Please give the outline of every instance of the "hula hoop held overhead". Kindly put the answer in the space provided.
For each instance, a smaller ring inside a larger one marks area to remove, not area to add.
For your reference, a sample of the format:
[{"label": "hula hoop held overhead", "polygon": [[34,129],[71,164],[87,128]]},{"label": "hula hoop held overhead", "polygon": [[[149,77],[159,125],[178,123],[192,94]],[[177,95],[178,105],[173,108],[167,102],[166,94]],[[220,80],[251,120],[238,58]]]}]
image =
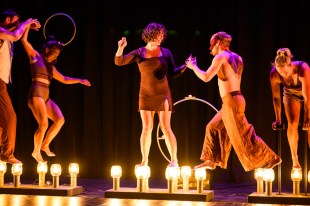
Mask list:
[{"label": "hula hoop held overhead", "polygon": [[76,34],[76,25],[72,17],[65,13],[56,13],[52,15],[46,20],[46,22],[44,24],[43,30],[43,34],[45,39],[47,38],[46,35],[46,28],[47,24],[53,17],[60,16],[64,16],[66,17],[72,22],[74,30],[73,29],[73,33],[71,39],[65,43],[63,43],[64,46],[69,45],[67,44],[71,43],[74,38]]}]

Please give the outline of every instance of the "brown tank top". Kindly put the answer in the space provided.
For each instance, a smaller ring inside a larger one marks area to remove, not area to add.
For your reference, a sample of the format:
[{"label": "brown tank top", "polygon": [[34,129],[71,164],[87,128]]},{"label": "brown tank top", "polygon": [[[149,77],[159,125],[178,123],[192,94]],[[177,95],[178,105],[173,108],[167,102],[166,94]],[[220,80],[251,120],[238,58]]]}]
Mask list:
[{"label": "brown tank top", "polygon": [[53,77],[53,69],[52,65],[44,61],[45,60],[41,57],[43,56],[39,56],[37,61],[36,62],[31,64],[31,74],[32,78],[42,78],[46,79],[50,81]]}]

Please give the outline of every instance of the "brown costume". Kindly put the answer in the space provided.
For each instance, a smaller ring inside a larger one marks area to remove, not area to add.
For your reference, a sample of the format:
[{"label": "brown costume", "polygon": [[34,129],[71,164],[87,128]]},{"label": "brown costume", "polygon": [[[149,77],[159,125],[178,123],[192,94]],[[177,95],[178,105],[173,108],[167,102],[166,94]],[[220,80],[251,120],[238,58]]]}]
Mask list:
[{"label": "brown costume", "polygon": [[28,94],[28,100],[33,97],[41,97],[43,98],[45,102],[47,102],[49,98],[49,84],[36,80],[36,78],[41,78],[46,79],[50,82],[53,77],[53,70],[52,66],[48,63],[46,63],[42,57],[43,56],[39,56],[36,62],[32,63],[31,62],[31,66],[32,84]]},{"label": "brown costume", "polygon": [[160,111],[164,111],[164,103],[166,99],[169,104],[169,109],[171,112],[173,107],[170,89],[168,80],[168,76],[176,77],[183,72],[186,67],[184,65],[178,68],[175,67],[174,61],[170,50],[161,47],[162,56],[149,58],[144,58],[145,54],[145,47],[142,47],[133,51],[132,51],[126,55],[120,56],[115,56],[115,64],[120,66],[136,62],[138,65],[141,76],[139,96],[139,110]]},{"label": "brown costume", "polygon": [[227,169],[227,163],[232,146],[233,147],[245,171],[250,171],[264,166],[271,161],[277,156],[259,136],[255,132],[254,128],[247,120],[244,113],[246,105],[243,95],[238,91],[225,95],[222,99],[223,103],[222,108],[213,118],[208,124],[206,128],[206,133],[201,158],[202,161],[210,160],[214,162],[223,169]]}]

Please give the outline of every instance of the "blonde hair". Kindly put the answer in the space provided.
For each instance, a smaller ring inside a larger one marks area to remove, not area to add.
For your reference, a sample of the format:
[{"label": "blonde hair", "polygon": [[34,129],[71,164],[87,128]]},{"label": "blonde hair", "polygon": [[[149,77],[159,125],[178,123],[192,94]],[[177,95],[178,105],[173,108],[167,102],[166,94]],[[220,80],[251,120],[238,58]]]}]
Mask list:
[{"label": "blonde hair", "polygon": [[276,53],[278,55],[275,58],[273,65],[274,66],[282,67],[286,65],[291,65],[292,60],[293,56],[290,50],[291,49],[285,48],[281,48],[279,49],[278,49]]}]

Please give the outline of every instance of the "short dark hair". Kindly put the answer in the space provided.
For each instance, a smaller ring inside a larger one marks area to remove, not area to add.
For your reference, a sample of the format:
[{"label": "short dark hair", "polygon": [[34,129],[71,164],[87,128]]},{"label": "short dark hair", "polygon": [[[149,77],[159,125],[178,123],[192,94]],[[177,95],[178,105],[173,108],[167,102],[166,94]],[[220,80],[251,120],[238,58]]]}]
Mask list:
[{"label": "short dark hair", "polygon": [[19,17],[20,19],[20,15],[16,14],[18,13],[11,9],[7,9],[3,11],[0,16],[0,22],[4,22],[7,17],[9,17],[11,19],[15,16]]},{"label": "short dark hair", "polygon": [[42,48],[42,52],[44,52],[46,48],[53,49],[53,48],[57,48],[61,50],[63,49],[64,45],[64,44],[56,40],[56,38],[52,35],[51,35],[47,37],[44,43]]}]

